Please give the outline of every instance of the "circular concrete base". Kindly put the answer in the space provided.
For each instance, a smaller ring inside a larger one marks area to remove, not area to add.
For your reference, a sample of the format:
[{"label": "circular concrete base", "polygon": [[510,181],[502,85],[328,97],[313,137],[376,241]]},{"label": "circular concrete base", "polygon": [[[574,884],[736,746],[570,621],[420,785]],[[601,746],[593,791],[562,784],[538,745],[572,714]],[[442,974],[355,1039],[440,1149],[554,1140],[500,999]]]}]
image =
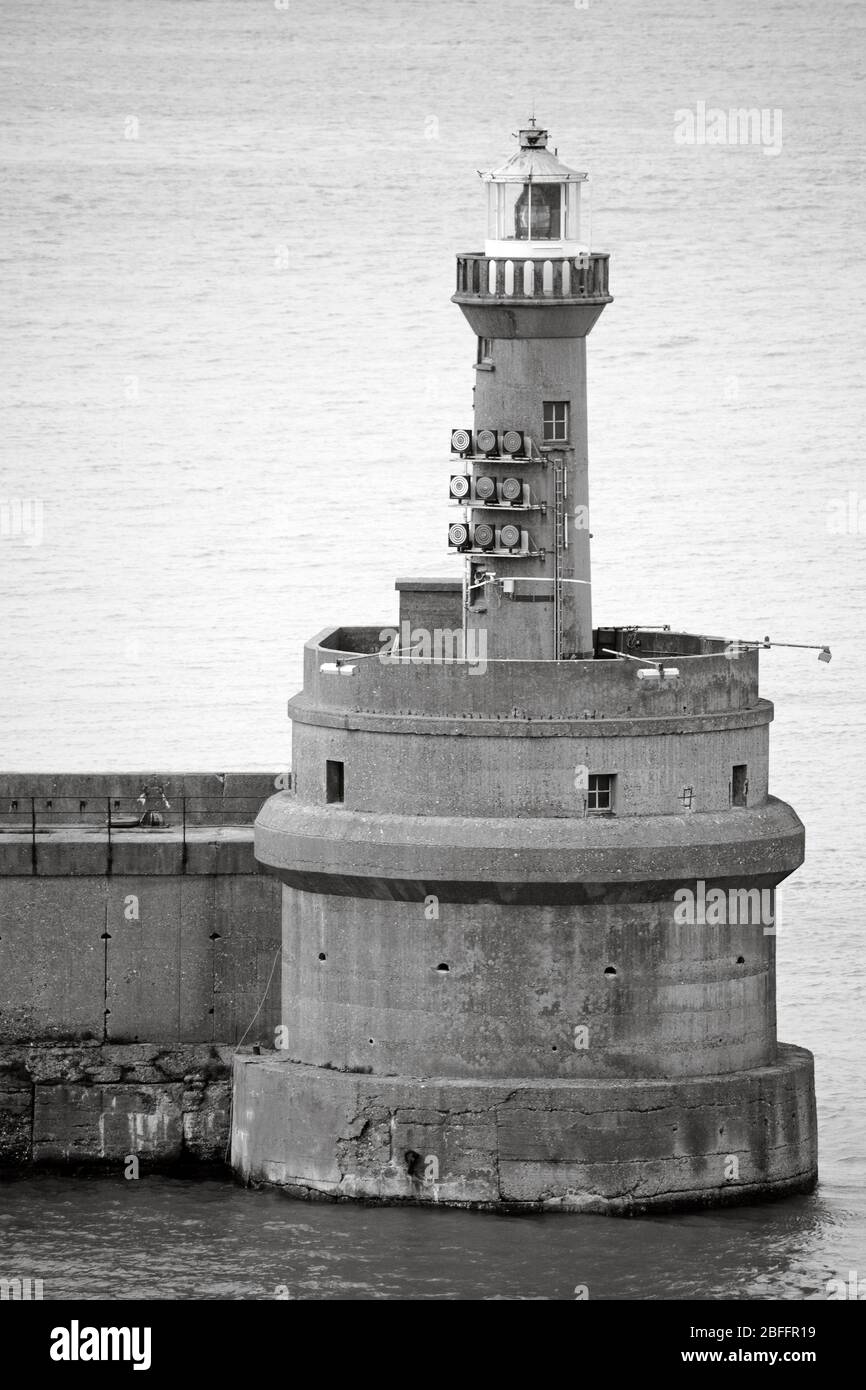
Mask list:
[{"label": "circular concrete base", "polygon": [[529,1209],[621,1215],[761,1200],[813,1189],[818,1177],[812,1054],[801,1048],[779,1044],[776,1064],[730,1074],[692,1078],[621,1080],[484,1080],[382,1076],[312,1067],[280,1057],[236,1056],[231,1161],[239,1177],[250,1183],[278,1185],[295,1196],[393,1203],[413,1202],[497,1210]]}]

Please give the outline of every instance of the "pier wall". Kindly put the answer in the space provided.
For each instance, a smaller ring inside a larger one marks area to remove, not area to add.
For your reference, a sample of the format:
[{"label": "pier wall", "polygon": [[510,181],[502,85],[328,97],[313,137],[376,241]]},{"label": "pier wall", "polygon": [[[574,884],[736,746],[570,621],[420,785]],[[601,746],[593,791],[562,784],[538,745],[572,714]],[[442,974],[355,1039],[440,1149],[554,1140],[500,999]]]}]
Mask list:
[{"label": "pier wall", "polygon": [[[102,775],[0,774],[0,1163],[112,1163],[132,1154],[157,1162],[222,1160],[228,1133],[231,1055],[238,1044],[272,1043],[279,1015],[280,884],[260,873],[254,859],[252,820],[275,783],[269,775],[152,774]],[[147,809],[162,822],[145,827],[134,824]]]}]

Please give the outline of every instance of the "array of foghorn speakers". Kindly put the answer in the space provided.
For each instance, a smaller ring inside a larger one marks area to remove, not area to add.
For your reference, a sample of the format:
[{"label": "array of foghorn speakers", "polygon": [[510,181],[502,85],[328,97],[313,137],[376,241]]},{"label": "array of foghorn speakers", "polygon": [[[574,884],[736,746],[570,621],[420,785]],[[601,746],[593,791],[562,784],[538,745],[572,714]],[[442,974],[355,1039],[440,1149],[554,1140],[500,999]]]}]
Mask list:
[{"label": "array of foghorn speakers", "polygon": [[501,526],[493,526],[487,523],[454,523],[449,527],[448,541],[450,548],[461,551],[510,550],[524,550],[528,548],[527,533],[515,525],[510,523]]},{"label": "array of foghorn speakers", "polygon": [[[517,477],[507,476],[499,479],[484,475],[472,478],[465,474],[456,474],[450,478],[450,498],[465,505],[509,508],[529,505],[529,486]],[[523,432],[515,429],[496,430],[484,428],[474,431],[454,428],[451,435],[451,453],[464,459],[502,459],[527,458],[527,441]],[[449,547],[461,551],[503,550],[508,551],[527,550],[528,544],[527,533],[514,524],[493,525],[486,522],[472,523],[453,523],[449,528],[448,539]]]},{"label": "array of foghorn speakers", "polygon": [[529,504],[529,485],[523,482],[520,478],[509,476],[497,480],[490,476],[482,475],[472,479],[466,474],[451,475],[449,491],[451,500],[466,506],[518,508]]},{"label": "array of foghorn speakers", "polygon": [[480,457],[492,457],[523,458],[527,457],[527,442],[524,432],[516,429],[505,429],[497,430],[482,428],[475,431],[458,428],[451,431],[451,452],[463,458]]}]

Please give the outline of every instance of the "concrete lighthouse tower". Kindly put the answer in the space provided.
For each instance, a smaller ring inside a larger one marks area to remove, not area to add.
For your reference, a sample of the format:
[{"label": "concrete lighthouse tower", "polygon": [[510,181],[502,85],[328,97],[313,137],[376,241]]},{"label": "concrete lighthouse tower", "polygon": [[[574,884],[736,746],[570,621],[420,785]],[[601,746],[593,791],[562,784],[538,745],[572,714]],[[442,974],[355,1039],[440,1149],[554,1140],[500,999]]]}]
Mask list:
[{"label": "concrete lighthouse tower", "polygon": [[[464,539],[456,532],[457,548],[475,552],[469,571],[468,626],[486,630],[490,657],[558,659],[593,656],[590,576],[586,388],[586,336],[609,301],[607,255],[591,256],[580,198],[588,175],[568,169],[547,147],[548,135],[533,123],[519,132],[519,149],[501,168],[483,175],[488,195],[488,236],[483,255],[459,256],[456,300],[479,340],[475,395],[475,434],[465,438],[473,452],[474,481],[466,497],[477,523]],[[510,447],[529,462],[525,513],[502,517],[501,507],[514,507],[507,482],[516,469],[507,454]],[[499,548],[496,573],[508,587],[478,585],[486,567],[484,549]],[[459,500],[462,483],[452,478],[452,492]],[[484,500],[497,504],[496,515],[484,511]],[[461,431],[452,448],[465,442]]]},{"label": "concrete lighthouse tower", "polygon": [[265,803],[256,824],[256,859],[283,882],[282,1022],[272,1055],[236,1058],[232,1161],[242,1179],[279,1185],[296,1195],[613,1213],[695,1206],[810,1190],[817,1177],[812,1056],[777,1040],[775,1019],[775,887],[803,861],[804,828],[792,808],[768,794],[769,702],[759,696],[757,650],[667,629],[592,627],[589,556],[585,355],[587,335],[608,302],[608,255],[590,249],[582,200],[586,178],[561,163],[533,122],[510,161],[486,176],[489,234],[483,252],[458,256],[456,301],[477,338],[474,420],[451,431],[449,548],[465,556],[465,578],[399,580],[399,624],[325,628],[305,646],[304,689],[292,699],[293,785]]}]

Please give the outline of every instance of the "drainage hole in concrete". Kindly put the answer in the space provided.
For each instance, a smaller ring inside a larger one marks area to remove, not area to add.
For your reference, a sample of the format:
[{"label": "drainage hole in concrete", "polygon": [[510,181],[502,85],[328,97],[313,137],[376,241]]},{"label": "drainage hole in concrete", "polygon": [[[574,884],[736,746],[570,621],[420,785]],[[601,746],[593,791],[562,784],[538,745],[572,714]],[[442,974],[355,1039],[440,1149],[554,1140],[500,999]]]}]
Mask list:
[{"label": "drainage hole in concrete", "polygon": [[738,956],[736,962],[739,966],[745,963],[744,957],[742,956]]},{"label": "drainage hole in concrete", "polygon": [[322,952],[321,951],[318,955],[319,962],[320,961],[325,961],[327,958],[326,954]]},{"label": "drainage hole in concrete", "polygon": [[611,966],[606,967],[604,972],[606,976],[614,976],[618,973],[615,968]]},{"label": "drainage hole in concrete", "polygon": [[445,963],[440,963],[436,968],[439,973],[447,973],[449,970],[449,965]]},{"label": "drainage hole in concrete", "polygon": [[557,1045],[553,1045],[551,1049],[554,1053],[558,1051],[558,1049]]},{"label": "drainage hole in concrete", "polygon": [[374,1040],[373,1038],[369,1038],[368,1041],[370,1045],[374,1045]]}]

